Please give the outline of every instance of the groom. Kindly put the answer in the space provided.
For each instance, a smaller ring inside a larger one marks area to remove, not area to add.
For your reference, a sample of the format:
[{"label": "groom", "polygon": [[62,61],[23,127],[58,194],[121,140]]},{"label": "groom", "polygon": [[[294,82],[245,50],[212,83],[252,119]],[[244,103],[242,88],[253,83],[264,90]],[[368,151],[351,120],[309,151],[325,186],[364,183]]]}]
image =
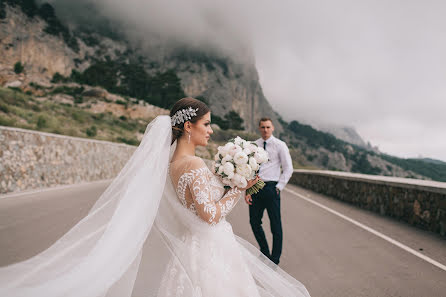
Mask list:
[{"label": "groom", "polygon": [[[256,194],[251,196],[247,195],[245,199],[249,207],[250,222],[253,232],[263,254],[276,264],[278,264],[282,249],[282,230],[280,208],[280,193],[287,183],[293,172],[292,160],[286,143],[276,138],[272,135],[274,128],[271,118],[264,117],[259,120],[259,130],[262,137],[256,140],[257,145],[264,148],[268,153],[269,157],[269,161],[260,167],[259,176],[265,183],[265,187]],[[270,254],[268,245],[262,225],[262,218],[265,209],[266,209],[270,220],[273,239],[272,253]]]}]

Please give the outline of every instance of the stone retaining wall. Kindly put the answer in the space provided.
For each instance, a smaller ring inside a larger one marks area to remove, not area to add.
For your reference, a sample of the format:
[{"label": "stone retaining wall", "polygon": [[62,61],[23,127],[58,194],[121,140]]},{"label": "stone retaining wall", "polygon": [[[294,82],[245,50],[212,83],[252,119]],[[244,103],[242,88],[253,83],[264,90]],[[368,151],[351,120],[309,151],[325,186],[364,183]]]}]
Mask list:
[{"label": "stone retaining wall", "polygon": [[359,207],[401,220],[430,231],[446,236],[446,183],[411,179],[378,176],[340,172],[303,170],[295,170],[289,182],[295,184],[330,197],[344,201]]},{"label": "stone retaining wall", "polygon": [[65,136],[16,128],[0,127],[0,194],[33,189],[44,188],[58,185],[79,183],[114,178],[134,151],[136,147],[111,142]]}]

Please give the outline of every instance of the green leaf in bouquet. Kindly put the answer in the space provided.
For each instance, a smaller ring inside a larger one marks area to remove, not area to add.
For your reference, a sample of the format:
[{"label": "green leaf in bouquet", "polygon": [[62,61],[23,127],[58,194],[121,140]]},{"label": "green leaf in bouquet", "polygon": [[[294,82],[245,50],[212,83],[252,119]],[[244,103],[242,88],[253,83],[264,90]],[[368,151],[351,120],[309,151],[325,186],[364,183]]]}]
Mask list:
[{"label": "green leaf in bouquet", "polygon": [[248,189],[247,188],[246,193],[250,195],[255,194],[257,194],[265,185],[265,183],[261,180],[260,179],[257,183]]}]

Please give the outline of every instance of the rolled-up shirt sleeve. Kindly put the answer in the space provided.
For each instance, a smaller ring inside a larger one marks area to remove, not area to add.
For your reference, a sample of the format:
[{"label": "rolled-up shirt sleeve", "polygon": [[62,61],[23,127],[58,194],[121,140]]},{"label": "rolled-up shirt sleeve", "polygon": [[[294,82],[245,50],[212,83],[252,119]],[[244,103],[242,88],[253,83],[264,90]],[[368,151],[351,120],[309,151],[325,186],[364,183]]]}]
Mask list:
[{"label": "rolled-up shirt sleeve", "polygon": [[279,179],[278,183],[276,186],[281,192],[286,185],[291,177],[293,172],[293,168],[292,161],[287,145],[283,142],[280,147],[279,151],[279,155],[280,161],[282,168],[282,172]]}]

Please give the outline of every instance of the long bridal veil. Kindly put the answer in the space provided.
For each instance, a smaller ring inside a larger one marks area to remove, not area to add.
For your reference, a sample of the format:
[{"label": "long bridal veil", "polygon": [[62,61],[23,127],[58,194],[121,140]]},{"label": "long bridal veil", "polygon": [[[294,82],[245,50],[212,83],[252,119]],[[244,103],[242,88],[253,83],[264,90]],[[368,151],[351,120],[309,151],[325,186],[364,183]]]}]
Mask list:
[{"label": "long bridal veil", "polygon": [[169,116],[159,116],[148,125],[141,143],[119,174],[100,197],[87,216],[49,248],[31,259],[13,265],[0,268],[0,296],[48,296],[80,297],[107,296],[131,296],[142,257],[143,246],[153,225],[166,182],[171,147],[171,125]]},{"label": "long bridal veil", "polygon": [[[168,175],[169,162],[176,145],[171,145],[171,124],[169,116],[159,116],[148,125],[140,145],[118,175],[100,197],[87,215],[69,231],[45,251],[25,261],[0,268],[0,296],[18,297],[102,297],[159,296],[170,279],[175,279],[176,292],[182,296],[201,297],[199,285],[193,278],[195,266],[194,261],[188,257],[189,246],[185,243],[185,235],[209,233],[218,230],[212,229],[189,211],[185,209],[176,197],[176,193]],[[243,239],[236,237],[238,248],[256,282],[261,296],[309,296],[304,286],[268,261],[263,256],[259,251]]]}]

